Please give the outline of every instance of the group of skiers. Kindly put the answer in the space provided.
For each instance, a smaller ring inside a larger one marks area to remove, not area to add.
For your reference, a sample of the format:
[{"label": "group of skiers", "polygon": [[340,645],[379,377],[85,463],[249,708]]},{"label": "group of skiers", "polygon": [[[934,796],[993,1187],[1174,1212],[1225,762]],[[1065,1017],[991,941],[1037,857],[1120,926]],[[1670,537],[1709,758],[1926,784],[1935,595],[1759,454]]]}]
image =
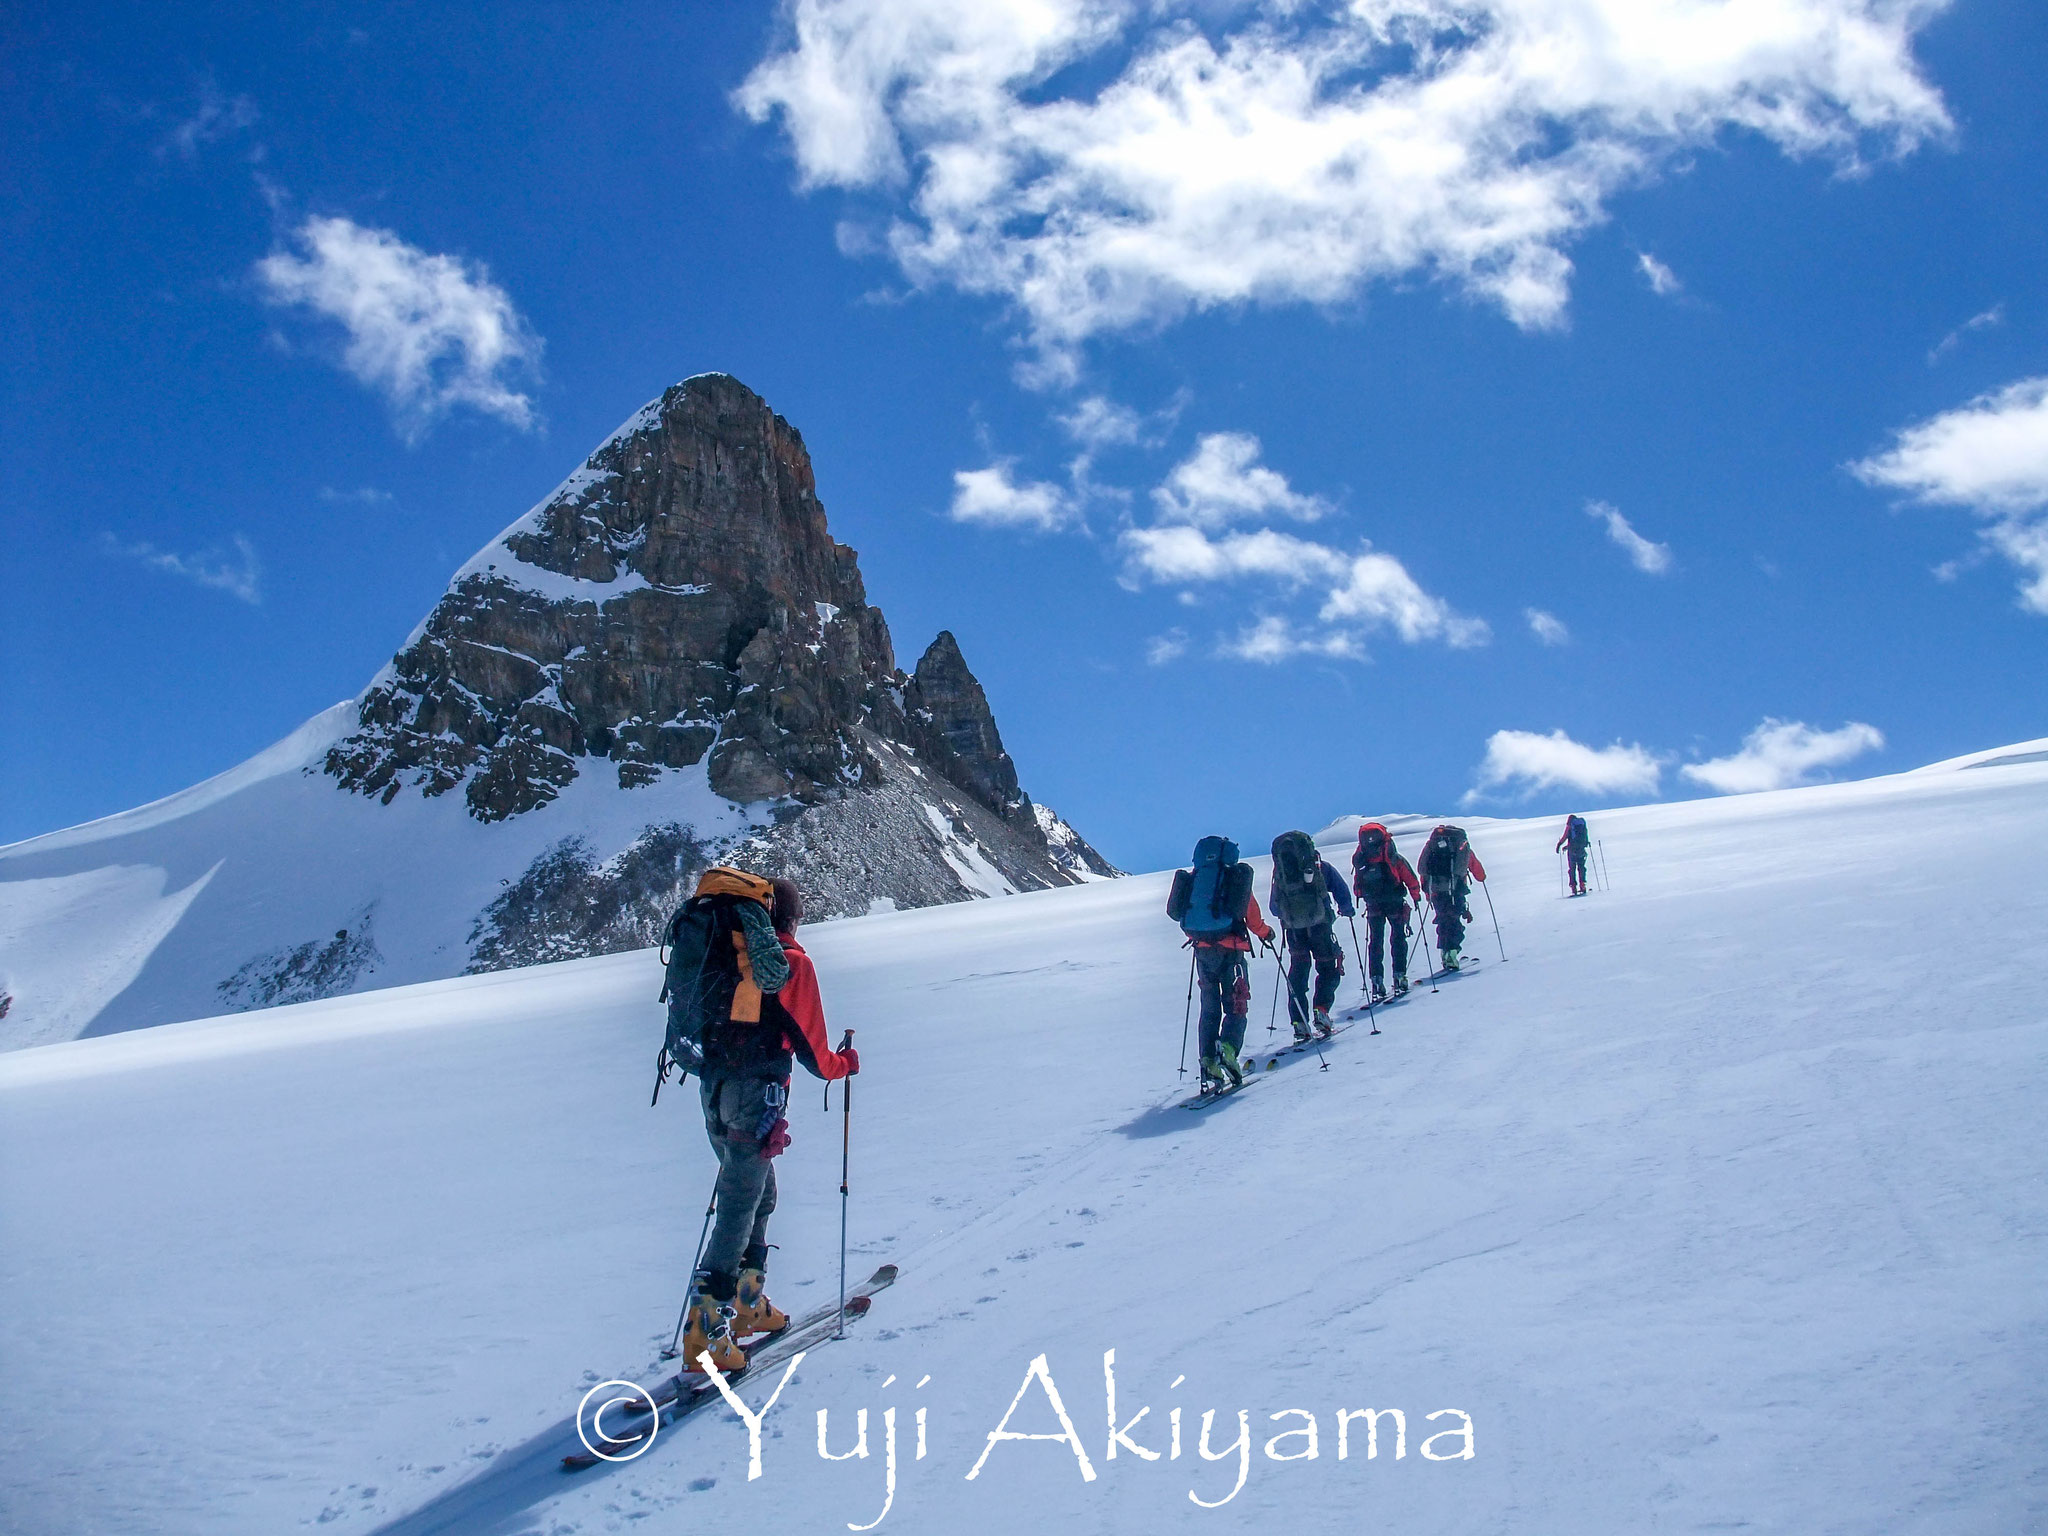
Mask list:
[{"label": "group of skiers", "polygon": [[[722,1373],[745,1367],[744,1339],[784,1331],[790,1320],[766,1295],[767,1226],[776,1205],[775,1158],[791,1143],[786,1114],[793,1063],[829,1083],[860,1071],[850,1029],[836,1049],[831,1047],[815,970],[796,936],[804,911],[797,885],[722,866],[708,870],[665,929],[663,945],[668,1028],[657,1062],[656,1098],[673,1071],[697,1074],[705,1129],[719,1167],[681,1332],[685,1369],[698,1370],[706,1356]],[[1292,830],[1273,840],[1267,916],[1255,897],[1253,869],[1227,837],[1203,837],[1190,868],[1175,872],[1167,908],[1192,950],[1191,989],[1200,988],[1200,1075],[1205,1093],[1241,1084],[1254,946],[1275,957],[1284,946],[1289,1019],[1296,1043],[1327,1037],[1345,965],[1335,921],[1363,912],[1370,1001],[1376,1004],[1408,993],[1412,918],[1427,898],[1444,969],[1460,969],[1471,882],[1487,876],[1463,829],[1446,823],[1432,830],[1414,866],[1398,852],[1385,824],[1367,821],[1359,829],[1348,882],[1322,858],[1310,835]],[[1585,894],[1588,835],[1584,818],[1571,816],[1557,847],[1568,855],[1573,895]]]},{"label": "group of skiers", "polygon": [[[1377,821],[1360,826],[1348,883],[1326,862],[1307,832],[1287,831],[1273,841],[1268,905],[1284,936],[1279,941],[1255,897],[1252,871],[1230,839],[1210,835],[1197,844],[1191,869],[1176,871],[1166,908],[1192,950],[1191,987],[1199,987],[1201,1003],[1198,1044],[1203,1092],[1241,1085],[1250,993],[1249,962],[1255,942],[1268,955],[1287,950],[1285,978],[1290,1025],[1297,1044],[1333,1033],[1331,1013],[1344,971],[1344,953],[1335,928],[1339,916],[1351,923],[1356,940],[1354,896],[1365,913],[1369,997],[1374,1004],[1409,992],[1410,908],[1419,913],[1427,896],[1444,969],[1455,972],[1461,965],[1471,881],[1487,878],[1464,830],[1448,823],[1434,828],[1420,853],[1420,872],[1399,853],[1387,828]],[[1391,959],[1391,993],[1385,977]]]}]

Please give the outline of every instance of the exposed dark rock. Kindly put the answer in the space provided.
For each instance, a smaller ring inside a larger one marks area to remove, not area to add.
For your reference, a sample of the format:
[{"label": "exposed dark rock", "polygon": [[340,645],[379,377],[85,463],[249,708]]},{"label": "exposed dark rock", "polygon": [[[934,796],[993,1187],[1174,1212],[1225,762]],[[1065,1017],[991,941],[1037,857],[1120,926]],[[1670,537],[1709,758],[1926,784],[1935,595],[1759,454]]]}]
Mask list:
[{"label": "exposed dark rock", "polygon": [[667,918],[694,887],[695,878],[712,862],[709,853],[690,828],[672,823],[647,827],[633,843],[610,859],[600,859],[581,836],[566,838],[545,852],[479,917],[470,932],[468,974],[648,947],[657,943]]},{"label": "exposed dark rock", "polygon": [[229,1011],[240,1011],[336,996],[351,990],[361,976],[375,967],[380,958],[372,935],[373,909],[364,909],[348,927],[325,939],[318,939],[253,957],[215,989]]},{"label": "exposed dark rock", "polygon": [[1043,836],[997,728],[983,688],[968,668],[951,631],[941,631],[924,654],[903,693],[908,739],[924,758],[950,781],[1009,824],[1029,842],[1043,843]]}]

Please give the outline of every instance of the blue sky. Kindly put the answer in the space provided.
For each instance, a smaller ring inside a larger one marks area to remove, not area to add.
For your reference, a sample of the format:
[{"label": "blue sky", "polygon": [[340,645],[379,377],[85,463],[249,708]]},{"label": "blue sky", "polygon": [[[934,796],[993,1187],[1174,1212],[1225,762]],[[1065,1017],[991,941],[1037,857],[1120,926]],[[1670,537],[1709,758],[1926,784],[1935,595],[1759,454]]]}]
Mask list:
[{"label": "blue sky", "polygon": [[7,550],[0,840],[111,813],[226,769],[369,680],[465,559],[667,383],[712,368],[740,376],[805,433],[835,534],[855,546],[906,665],[947,626],[986,685],[1026,786],[1129,867],[1170,865],[1211,828],[1254,842],[1352,810],[1553,811],[1887,770],[2048,731],[2048,91],[2048,15],[2033,4],[1658,0],[1142,6],[1106,0],[814,0],[771,5],[14,7],[0,24],[5,350],[0,486]]}]

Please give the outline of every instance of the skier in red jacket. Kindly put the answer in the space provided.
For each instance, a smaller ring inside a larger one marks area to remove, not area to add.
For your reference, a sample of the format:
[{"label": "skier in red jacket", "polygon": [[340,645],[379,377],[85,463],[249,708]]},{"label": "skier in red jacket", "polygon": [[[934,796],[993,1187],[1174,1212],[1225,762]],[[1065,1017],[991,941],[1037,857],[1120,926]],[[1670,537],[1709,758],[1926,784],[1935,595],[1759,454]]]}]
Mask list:
[{"label": "skier in red jacket", "polygon": [[775,992],[760,992],[757,1021],[723,1021],[707,1037],[700,1077],[706,1132],[719,1161],[715,1216],[695,1278],[696,1293],[688,1312],[683,1356],[690,1370],[699,1369],[699,1355],[708,1352],[721,1371],[742,1369],[746,1359],[737,1341],[746,1335],[780,1332],[789,1319],[765,1294],[766,1232],[777,1198],[773,1161],[790,1143],[786,1109],[793,1058],[814,1076],[830,1081],[858,1073],[861,1063],[851,1043],[832,1049],[814,966],[795,937],[804,909],[794,881],[774,879],[771,918],[789,976]]},{"label": "skier in red jacket", "polygon": [[1391,836],[1381,823],[1371,822],[1362,825],[1352,859],[1354,893],[1364,906],[1368,924],[1367,949],[1371,1000],[1376,1003],[1388,999],[1383,951],[1391,951],[1394,997],[1408,992],[1408,903],[1421,907],[1421,889],[1415,871],[1396,850]]}]

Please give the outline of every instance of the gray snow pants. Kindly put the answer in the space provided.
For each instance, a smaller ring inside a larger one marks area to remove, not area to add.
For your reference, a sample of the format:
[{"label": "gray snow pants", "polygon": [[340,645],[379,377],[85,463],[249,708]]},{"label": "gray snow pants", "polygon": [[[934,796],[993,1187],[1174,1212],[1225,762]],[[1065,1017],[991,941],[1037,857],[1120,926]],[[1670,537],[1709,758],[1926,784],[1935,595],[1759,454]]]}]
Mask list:
[{"label": "gray snow pants", "polygon": [[764,1119],[769,1120],[770,1094],[787,1096],[784,1084],[744,1078],[703,1079],[700,1086],[707,1136],[720,1164],[715,1187],[716,1211],[699,1267],[711,1295],[724,1301],[735,1292],[738,1271],[744,1267],[766,1268],[766,1227],[778,1201],[773,1161],[763,1156],[761,1131]]}]

